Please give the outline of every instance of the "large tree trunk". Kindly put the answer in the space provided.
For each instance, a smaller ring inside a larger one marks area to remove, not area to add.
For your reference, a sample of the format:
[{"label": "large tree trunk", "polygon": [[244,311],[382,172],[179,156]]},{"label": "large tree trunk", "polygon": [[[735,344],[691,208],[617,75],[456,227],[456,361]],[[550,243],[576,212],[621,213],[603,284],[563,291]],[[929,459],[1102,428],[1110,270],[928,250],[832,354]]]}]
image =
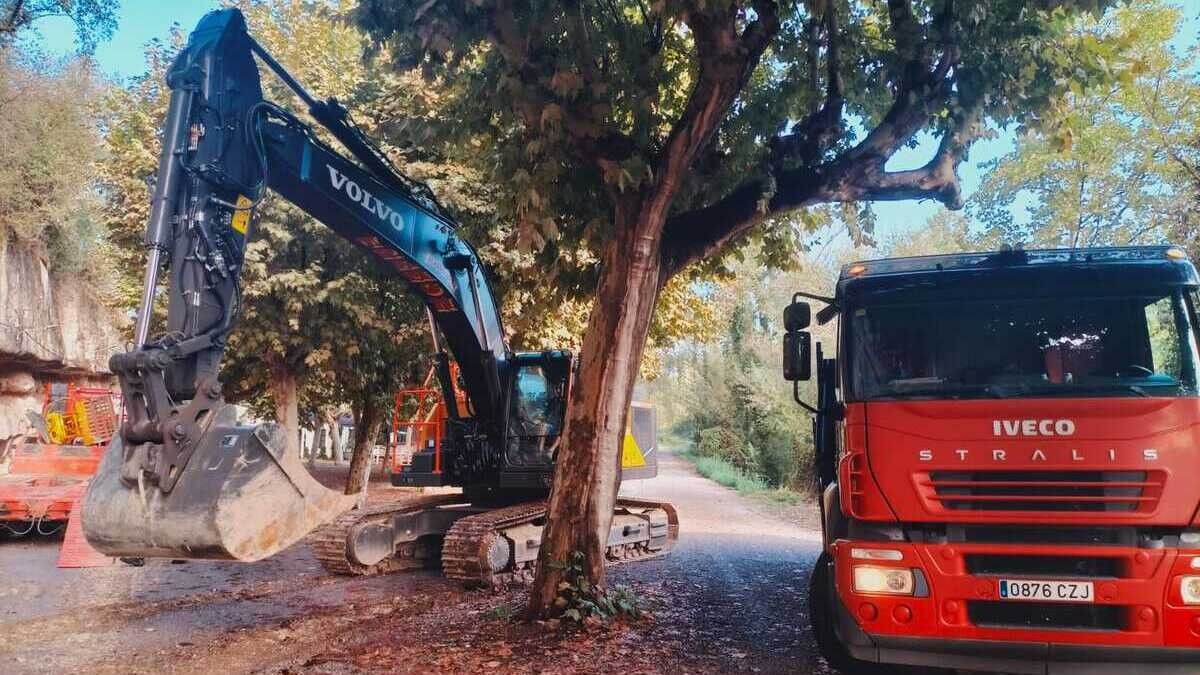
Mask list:
[{"label": "large tree trunk", "polygon": [[605,244],[597,292],[581,351],[579,375],[572,393],[563,446],[559,454],[546,527],[539,556],[539,571],[530,595],[528,615],[544,614],[552,605],[564,572],[556,562],[565,562],[573,551],[583,552],[586,578],[599,588],[604,582],[604,550],[620,483],[620,447],[632,393],[657,298],[664,281],[683,266],[673,261],[671,267],[663,267],[663,233],[671,204],[700,150],[706,146],[780,25],[775,3],[755,3],[757,19],[737,35],[737,12],[720,10],[712,14],[689,12],[688,23],[696,38],[699,73],[685,110],[673,126],[654,168],[652,181],[639,192],[614,194],[614,238]]},{"label": "large tree trunk", "polygon": [[660,243],[662,218],[617,212],[616,238],[607,244],[603,255],[597,294],[583,342],[578,378],[573,384],[568,418],[549,506],[549,516],[539,555],[539,573],[530,594],[528,613],[532,618],[542,614],[552,605],[564,572],[552,563],[563,563],[574,550],[585,554],[585,575],[600,587],[604,579],[604,552],[620,480],[620,447],[630,402],[661,281]]},{"label": "large tree trunk", "polygon": [[374,442],[380,431],[383,419],[379,406],[370,400],[355,409],[355,431],[350,468],[344,493],[349,495],[360,494],[360,507],[365,503],[366,491],[369,481],[372,462],[371,458]]},{"label": "large tree trunk", "polygon": [[298,398],[299,382],[297,376],[283,364],[268,360],[269,379],[268,387],[274,403],[276,421],[285,429],[287,440],[287,447],[286,452],[300,458]]}]

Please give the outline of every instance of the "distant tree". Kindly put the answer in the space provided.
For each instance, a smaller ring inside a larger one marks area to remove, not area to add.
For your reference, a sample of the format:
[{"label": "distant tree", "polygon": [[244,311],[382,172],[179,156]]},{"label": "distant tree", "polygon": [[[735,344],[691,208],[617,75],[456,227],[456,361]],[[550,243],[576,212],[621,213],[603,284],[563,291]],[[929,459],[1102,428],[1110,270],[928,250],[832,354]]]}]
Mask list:
[{"label": "distant tree", "polygon": [[117,14],[120,4],[118,0],[0,0],[0,50],[10,45],[15,38],[24,31],[31,28],[39,19],[50,17],[66,17],[74,24],[79,50],[84,53],[91,53],[98,43],[110,39],[117,27]]},{"label": "distant tree", "polygon": [[165,82],[165,74],[175,54],[183,42],[183,37],[176,29],[166,41],[153,40],[145,48],[148,70],[121,86],[108,87],[99,98],[97,112],[103,131],[103,157],[96,168],[96,177],[103,200],[101,216],[110,245],[113,266],[117,271],[118,291],[111,300],[116,307],[129,313],[136,309],[141,290],[145,259],[143,241],[146,224],[149,218],[152,192],[148,182],[156,169],[160,145],[159,133],[166,110],[168,93]]},{"label": "distant tree", "polygon": [[99,253],[104,247],[104,230],[97,217],[98,205],[94,195],[95,164],[100,156],[100,138],[92,109],[104,85],[86,61],[77,59],[56,60],[34,51],[0,50],[0,239],[24,247],[47,262],[50,271],[90,275],[94,281],[107,280],[105,257]]},{"label": "distant tree", "polygon": [[329,380],[336,400],[345,401],[353,411],[355,432],[350,473],[346,488],[347,495],[361,493],[367,485],[374,446],[388,419],[395,392],[405,384],[412,386],[424,373],[430,348],[428,331],[422,306],[404,288],[364,260],[362,267],[341,278],[330,321],[340,325],[345,339],[333,342],[313,356],[323,371],[337,374]]},{"label": "distant tree", "polygon": [[896,257],[953,253],[996,249],[1004,243],[1000,233],[980,227],[972,220],[960,212],[940,211],[920,227],[891,235],[883,240],[878,247],[881,255]]},{"label": "distant tree", "polygon": [[1073,29],[1079,38],[1128,42],[1127,58],[1133,64],[1119,77],[1096,86],[1074,83],[1058,105],[1058,123],[1051,127],[1031,128],[1019,136],[1015,151],[995,161],[968,207],[992,236],[1004,242],[1023,243],[1032,247],[1119,245],[1158,242],[1194,230],[1194,207],[1200,155],[1200,82],[1196,77],[1196,53],[1175,54],[1168,43],[1183,27],[1182,10],[1162,1],[1129,4],[1098,21],[1085,22]]}]

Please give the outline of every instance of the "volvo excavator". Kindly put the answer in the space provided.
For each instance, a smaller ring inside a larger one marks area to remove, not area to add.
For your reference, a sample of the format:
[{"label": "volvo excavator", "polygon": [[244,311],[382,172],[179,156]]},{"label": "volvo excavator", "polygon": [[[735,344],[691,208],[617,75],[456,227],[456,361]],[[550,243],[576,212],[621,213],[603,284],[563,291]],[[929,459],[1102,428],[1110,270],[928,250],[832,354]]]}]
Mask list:
[{"label": "volvo excavator", "polygon": [[[567,351],[512,352],[506,343],[497,303],[479,257],[427,186],[403,175],[353,123],[339,101],[314,99],[249,33],[237,9],[221,9],[203,17],[167,73],[170,96],[145,243],[149,257],[132,347],[109,360],[124,395],[126,418],[89,487],[83,509],[83,528],[90,545],[111,556],[257,561],[291,545],[318,527],[311,541],[326,568],[347,574],[369,574],[435,564],[440,559],[445,575],[471,583],[494,584],[530,578],[536,562],[572,374],[572,355]],[[420,450],[392,482],[400,485],[461,487],[461,493],[428,495],[355,509],[356,498],[329,490],[307,474],[299,458],[287,452],[282,431],[270,425],[240,426],[218,380],[220,360],[242,304],[239,275],[255,211],[269,189],[367,251],[425,302],[432,337],[435,369],[446,415],[436,443]],[[677,537],[677,517],[669,503],[620,499],[606,550],[613,562],[667,554]],[[322,140],[313,126],[263,96],[258,64],[275,74],[307,107],[308,115],[350,154],[349,158]],[[166,294],[166,329],[151,334],[156,299]]]}]

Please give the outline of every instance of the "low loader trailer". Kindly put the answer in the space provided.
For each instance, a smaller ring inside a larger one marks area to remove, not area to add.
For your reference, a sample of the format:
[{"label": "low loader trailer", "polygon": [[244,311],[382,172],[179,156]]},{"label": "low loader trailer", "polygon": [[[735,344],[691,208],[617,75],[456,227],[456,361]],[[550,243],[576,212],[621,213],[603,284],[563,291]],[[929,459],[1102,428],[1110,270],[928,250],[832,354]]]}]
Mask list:
[{"label": "low loader trailer", "polygon": [[112,392],[105,388],[78,387],[72,384],[46,384],[42,412],[30,412],[32,433],[12,437],[0,443],[0,532],[14,536],[54,534],[65,526],[90,477],[95,473],[106,446],[115,434],[119,417],[112,400]]},{"label": "low loader trailer", "polygon": [[[794,383],[797,401],[813,413],[824,542],[810,588],[812,626],[823,656],[842,672],[877,672],[891,664],[1034,673],[1200,673],[1200,401],[1197,336],[1200,278],[1182,248],[1158,246],[981,253],[866,261],[844,267],[832,298],[799,293],[785,312],[784,376]],[[823,303],[816,322],[836,322],[836,358],[816,347],[816,401],[809,404],[798,385],[813,374],[808,298]]]}]

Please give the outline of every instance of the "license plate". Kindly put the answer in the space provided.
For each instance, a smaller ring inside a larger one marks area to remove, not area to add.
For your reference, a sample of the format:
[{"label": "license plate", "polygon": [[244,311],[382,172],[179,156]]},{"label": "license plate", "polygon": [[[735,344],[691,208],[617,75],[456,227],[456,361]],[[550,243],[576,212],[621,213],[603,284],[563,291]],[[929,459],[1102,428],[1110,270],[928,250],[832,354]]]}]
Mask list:
[{"label": "license plate", "polygon": [[1000,579],[999,584],[999,598],[1006,600],[1039,600],[1046,601],[1094,603],[1094,590],[1092,582],[1023,579]]}]

